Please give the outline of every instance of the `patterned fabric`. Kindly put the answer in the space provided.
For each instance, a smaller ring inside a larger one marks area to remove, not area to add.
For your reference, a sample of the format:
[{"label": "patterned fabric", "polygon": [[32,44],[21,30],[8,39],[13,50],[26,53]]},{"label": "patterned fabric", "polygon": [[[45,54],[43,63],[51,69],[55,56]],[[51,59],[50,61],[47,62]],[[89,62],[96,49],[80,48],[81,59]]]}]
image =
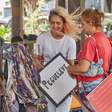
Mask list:
[{"label": "patterned fabric", "polygon": [[[39,90],[38,89],[36,84],[38,83],[39,84],[40,79],[39,75],[37,71],[33,65],[31,56],[30,56],[25,48],[21,45],[20,44],[17,48],[16,47],[17,51],[14,55],[13,53],[14,58],[14,62],[13,71],[14,69],[13,73],[15,73],[12,75],[16,77],[16,82],[17,82],[15,87],[16,87],[15,89],[17,94],[22,101],[23,103],[27,103],[36,104],[34,105],[41,103],[45,101],[46,102],[45,99],[43,99],[39,98],[41,97],[41,94]],[[32,80],[35,78],[35,81]],[[43,101],[41,100],[45,100]]]},{"label": "patterned fabric", "polygon": [[93,62],[91,62],[91,64],[87,72],[83,74],[85,75],[83,76],[88,76],[93,77],[99,74],[100,75],[104,73],[104,71],[102,67],[103,61],[102,59],[99,59],[97,63]]},{"label": "patterned fabric", "polygon": [[[92,90],[96,88],[96,86],[98,86],[100,84],[103,79],[99,79],[95,81],[92,81],[92,82],[83,82],[83,86],[84,86],[84,88],[83,87],[81,91],[85,91],[87,93],[91,92]],[[83,89],[84,89],[84,90]]]},{"label": "patterned fabric", "polygon": [[[0,48],[0,55],[3,61],[4,62],[8,62],[5,64],[3,64],[2,71],[6,71],[4,73],[6,72],[6,74],[4,74],[4,77],[7,77],[4,79],[5,85],[4,83],[5,87],[6,94],[4,95],[8,97],[6,97],[6,101],[9,105],[9,108],[13,110],[13,106],[15,109],[15,106],[14,105],[17,99],[16,100],[15,94],[16,94],[19,100],[19,102],[26,105],[27,104],[35,105],[39,111],[40,112],[41,112],[45,109],[43,108],[39,108],[47,105],[47,103],[43,95],[38,88],[40,79],[37,69],[34,66],[32,60],[32,58],[23,45],[18,45],[14,46],[10,45],[5,45],[1,47]],[[5,112],[7,112],[6,110]],[[5,65],[7,66],[4,66]]]},{"label": "patterned fabric", "polygon": [[6,99],[5,101],[5,96],[0,96],[0,112],[10,112],[10,111],[7,104]]},{"label": "patterned fabric", "polygon": [[[85,76],[93,77],[99,75],[103,75],[104,73],[104,71],[102,67],[103,61],[102,59],[98,59],[98,62],[97,63],[93,62],[92,61],[89,69],[86,73],[82,74]],[[84,88],[87,93],[91,92],[94,88],[95,90],[96,85],[97,87],[99,83],[100,84],[103,79],[99,79],[97,80],[96,80],[92,82],[83,82],[83,84]]]}]

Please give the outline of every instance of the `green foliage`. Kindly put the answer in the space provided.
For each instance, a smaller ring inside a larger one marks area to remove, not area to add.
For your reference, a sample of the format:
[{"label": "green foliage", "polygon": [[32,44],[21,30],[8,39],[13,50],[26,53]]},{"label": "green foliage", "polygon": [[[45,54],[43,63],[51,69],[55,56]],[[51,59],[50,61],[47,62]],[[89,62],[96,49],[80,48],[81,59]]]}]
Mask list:
[{"label": "green foliage", "polygon": [[112,22],[111,22],[107,23],[106,27],[107,25],[107,30],[110,31],[108,30],[112,30]]},{"label": "green foliage", "polygon": [[9,44],[11,40],[9,36],[10,32],[11,29],[3,25],[1,25],[0,28],[0,37],[4,39],[6,43],[7,41]]},{"label": "green foliage", "polygon": [[3,25],[1,25],[0,28],[0,37],[4,37],[6,33],[8,33],[9,32],[8,28]]}]

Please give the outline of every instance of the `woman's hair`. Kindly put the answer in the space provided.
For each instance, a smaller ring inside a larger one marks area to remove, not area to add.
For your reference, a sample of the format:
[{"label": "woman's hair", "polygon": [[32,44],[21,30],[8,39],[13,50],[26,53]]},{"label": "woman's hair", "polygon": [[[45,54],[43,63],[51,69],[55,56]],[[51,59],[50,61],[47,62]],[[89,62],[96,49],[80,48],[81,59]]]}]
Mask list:
[{"label": "woman's hair", "polygon": [[101,22],[102,24],[102,20],[104,20],[104,13],[100,11],[99,11],[96,9],[86,9],[82,12],[81,16],[86,23],[90,23],[96,27],[100,27],[102,26]]},{"label": "woman's hair", "polygon": [[67,10],[62,7],[58,6],[57,8],[51,10],[49,16],[49,21],[51,21],[52,16],[56,15],[57,16],[61,17],[63,21],[64,25],[64,27],[63,32],[68,35],[74,37],[78,31],[78,28],[75,22],[76,21],[74,21],[72,16],[68,14]]}]

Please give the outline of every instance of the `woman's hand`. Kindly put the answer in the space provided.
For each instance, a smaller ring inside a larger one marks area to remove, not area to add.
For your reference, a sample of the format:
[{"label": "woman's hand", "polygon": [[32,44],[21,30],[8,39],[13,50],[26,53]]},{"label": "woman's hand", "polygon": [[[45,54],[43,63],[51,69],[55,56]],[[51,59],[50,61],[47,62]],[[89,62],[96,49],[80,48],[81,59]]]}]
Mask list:
[{"label": "woman's hand", "polygon": [[69,65],[67,68],[67,70],[69,74],[72,78],[75,76],[74,67],[73,65]]},{"label": "woman's hand", "polygon": [[89,70],[90,62],[88,60],[84,59],[81,60],[77,63],[79,64],[69,65],[67,68],[67,70],[70,76],[72,77],[76,75],[80,75],[86,72],[87,72],[88,68]]},{"label": "woman's hand", "polygon": [[33,63],[35,67],[39,70],[44,68],[44,65],[42,65],[38,58],[38,56],[34,56],[33,59]]},{"label": "woman's hand", "polygon": [[35,61],[34,62],[35,67],[36,66],[38,70],[43,69],[45,67],[37,60]]}]

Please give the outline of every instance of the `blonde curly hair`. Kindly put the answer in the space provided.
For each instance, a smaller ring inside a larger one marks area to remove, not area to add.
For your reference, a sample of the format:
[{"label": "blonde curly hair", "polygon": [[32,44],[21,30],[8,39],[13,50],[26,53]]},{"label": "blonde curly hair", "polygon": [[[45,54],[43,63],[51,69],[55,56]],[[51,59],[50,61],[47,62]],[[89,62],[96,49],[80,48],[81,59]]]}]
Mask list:
[{"label": "blonde curly hair", "polygon": [[62,18],[64,25],[63,32],[68,35],[72,37],[76,37],[76,33],[78,32],[78,28],[76,22],[72,19],[74,19],[68,12],[65,8],[59,6],[55,8],[50,11],[49,18],[49,23],[50,21],[52,17],[52,16],[56,15]]}]

